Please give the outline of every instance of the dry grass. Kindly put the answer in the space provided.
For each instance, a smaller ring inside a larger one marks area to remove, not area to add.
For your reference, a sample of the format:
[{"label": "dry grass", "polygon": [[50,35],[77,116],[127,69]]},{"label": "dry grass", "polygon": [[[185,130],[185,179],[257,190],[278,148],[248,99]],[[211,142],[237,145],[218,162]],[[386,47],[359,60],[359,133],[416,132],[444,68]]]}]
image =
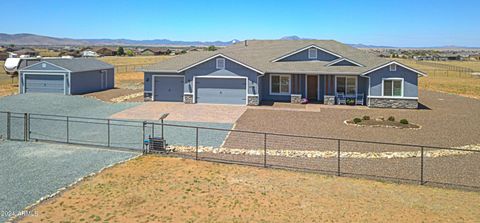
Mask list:
[{"label": "dry grass", "polygon": [[98,59],[111,64],[115,66],[122,65],[127,65],[146,64],[151,64],[159,62],[172,57],[173,56],[137,56],[133,57],[121,56],[109,56],[105,57],[102,57],[98,58]]},{"label": "dry grass", "polygon": [[55,52],[55,51],[44,48],[36,48],[38,49],[34,49],[39,53],[40,56],[45,57],[58,57],[60,56],[60,52]]},{"label": "dry grass", "polygon": [[[430,66],[415,63],[415,61],[411,60],[399,60],[407,65],[420,70],[427,73],[429,77],[423,77],[419,79],[419,87],[423,89],[438,91],[438,92],[451,93],[474,98],[480,98],[480,78],[473,78],[467,73],[455,71],[446,71],[442,68],[437,68]],[[475,70],[479,70],[478,66],[480,65],[480,62],[468,62],[457,61],[453,62],[430,62],[433,63],[444,63],[457,66],[468,68]]]},{"label": "dry grass", "polygon": [[476,222],[480,217],[480,197],[478,193],[426,187],[414,185],[402,185],[372,181],[332,177],[314,174],[233,165],[229,165],[154,156],[145,156],[107,170],[96,176],[82,182],[58,197],[47,201],[36,208],[37,215],[28,217],[22,222],[91,222],[95,221],[108,222],[299,222]]}]

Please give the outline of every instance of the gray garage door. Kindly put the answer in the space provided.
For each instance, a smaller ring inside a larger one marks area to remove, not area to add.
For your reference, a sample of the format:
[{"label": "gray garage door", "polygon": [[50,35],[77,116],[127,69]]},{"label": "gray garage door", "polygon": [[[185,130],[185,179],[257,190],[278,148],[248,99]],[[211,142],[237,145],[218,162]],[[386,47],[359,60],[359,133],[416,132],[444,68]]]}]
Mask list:
[{"label": "gray garage door", "polygon": [[242,78],[196,78],[195,87],[196,85],[196,102],[199,103],[227,104],[239,104],[246,105],[246,80]]},{"label": "gray garage door", "polygon": [[64,94],[64,76],[62,75],[38,75],[26,74],[25,77],[25,92],[28,93],[57,93]]},{"label": "gray garage door", "polygon": [[182,77],[164,77],[156,76],[155,78],[154,91],[155,89],[154,96],[154,100],[157,101],[183,102],[183,84],[184,78]]}]

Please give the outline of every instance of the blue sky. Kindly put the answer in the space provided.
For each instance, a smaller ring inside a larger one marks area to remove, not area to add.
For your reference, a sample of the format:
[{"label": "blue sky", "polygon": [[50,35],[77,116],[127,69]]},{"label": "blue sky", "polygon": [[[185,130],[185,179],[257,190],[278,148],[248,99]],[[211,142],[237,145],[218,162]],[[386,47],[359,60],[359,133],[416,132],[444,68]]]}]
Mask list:
[{"label": "blue sky", "polygon": [[449,0],[415,1],[405,0],[355,1],[259,0],[254,1],[244,0],[199,1],[177,0],[166,1],[88,0],[66,0],[62,1],[44,0],[30,0],[14,1],[0,0],[0,8],[11,11],[13,15],[4,15],[0,29],[1,33],[31,33],[58,37],[83,38],[170,39],[174,40],[227,41],[234,39],[275,39],[285,36],[296,35],[301,37],[321,39],[333,39],[347,43],[357,43],[394,46],[434,46],[455,45],[480,47],[480,1],[458,1]]}]

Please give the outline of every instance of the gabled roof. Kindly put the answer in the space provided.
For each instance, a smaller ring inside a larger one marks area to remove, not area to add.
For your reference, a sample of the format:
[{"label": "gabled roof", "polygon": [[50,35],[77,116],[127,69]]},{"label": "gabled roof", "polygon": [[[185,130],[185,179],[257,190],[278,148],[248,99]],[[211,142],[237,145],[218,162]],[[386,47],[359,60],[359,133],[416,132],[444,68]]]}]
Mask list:
[{"label": "gabled roof", "polygon": [[[242,42],[214,51],[190,52],[189,53],[171,58],[145,68],[144,71],[157,72],[181,72],[187,67],[198,64],[219,55],[229,58],[245,66],[261,71],[260,73],[288,73],[317,74],[321,73],[326,74],[355,74],[359,75],[378,66],[385,64],[390,61],[385,59],[339,42],[331,40],[249,40],[246,47]],[[325,51],[334,53],[344,58],[364,66],[326,66],[332,62],[322,61],[290,61],[274,62],[275,60],[284,56],[303,49],[307,49],[313,46],[320,48]]]},{"label": "gabled roof", "polygon": [[339,58],[343,57],[342,56],[330,51],[313,44],[308,46],[307,46],[289,53],[281,56],[282,57],[275,58],[277,59],[272,60],[272,62],[276,62],[281,60],[298,53],[311,48],[315,48],[324,52],[330,54]]},{"label": "gabled roof", "polygon": [[[46,62],[58,67],[61,68],[65,69],[73,73],[74,72],[79,72],[95,70],[110,69],[114,68],[113,65],[103,62],[102,61],[90,58],[44,58],[46,59],[42,59],[40,62],[30,65],[29,67],[33,66],[39,63]],[[26,67],[22,69],[28,69],[28,67]]]},{"label": "gabled roof", "polygon": [[361,66],[365,66],[361,64],[347,58],[339,58],[336,60],[332,61],[325,66],[332,66],[343,61],[346,61],[354,65]]},{"label": "gabled roof", "polygon": [[411,71],[423,76],[427,76],[427,74],[423,72],[416,69],[415,69],[403,64],[396,61],[390,61],[386,63],[379,66],[373,68],[361,74],[361,76],[364,76],[370,73],[383,68],[391,65],[392,64],[396,64],[394,65],[400,66]]}]

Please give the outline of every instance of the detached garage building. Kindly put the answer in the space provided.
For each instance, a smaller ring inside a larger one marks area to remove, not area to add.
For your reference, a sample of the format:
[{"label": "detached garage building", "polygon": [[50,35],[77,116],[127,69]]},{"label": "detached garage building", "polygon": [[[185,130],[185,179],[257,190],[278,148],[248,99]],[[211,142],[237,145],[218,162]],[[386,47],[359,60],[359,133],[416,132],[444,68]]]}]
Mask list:
[{"label": "detached garage building", "polygon": [[53,93],[69,95],[81,94],[109,89],[114,88],[114,69],[113,65],[94,59],[86,58],[57,58],[53,59],[43,59],[39,62],[23,68],[19,72],[19,93]]}]

